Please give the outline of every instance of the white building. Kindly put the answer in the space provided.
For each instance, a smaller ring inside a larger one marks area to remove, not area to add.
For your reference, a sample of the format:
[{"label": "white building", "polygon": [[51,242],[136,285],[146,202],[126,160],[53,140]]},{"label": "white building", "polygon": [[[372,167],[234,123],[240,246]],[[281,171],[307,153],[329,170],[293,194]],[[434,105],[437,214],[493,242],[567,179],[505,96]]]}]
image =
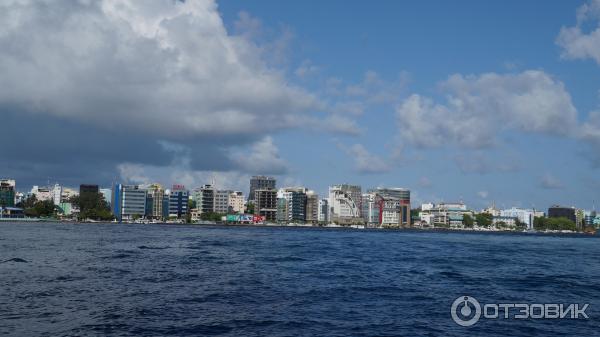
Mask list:
[{"label": "white building", "polygon": [[236,213],[244,213],[244,197],[242,192],[240,191],[232,191],[229,195],[228,204],[229,209],[233,212]]},{"label": "white building", "polygon": [[463,219],[464,215],[474,216],[473,212],[468,210],[465,204],[461,202],[456,203],[441,203],[436,205],[432,204],[421,204],[420,220],[430,225],[445,226],[454,228],[463,226]]},{"label": "white building", "polygon": [[535,215],[534,211],[530,209],[524,209],[513,207],[509,209],[505,209],[500,211],[500,216],[505,217],[510,217],[517,218],[520,222],[525,223],[528,229],[533,229],[533,223]]},{"label": "white building", "polygon": [[62,198],[62,188],[59,184],[55,184],[51,191],[52,199],[54,205],[60,205]]},{"label": "white building", "polygon": [[225,214],[229,213],[229,198],[232,191],[224,190],[216,190],[214,194],[214,212],[216,213]]},{"label": "white building", "polygon": [[343,184],[341,185],[334,185],[329,187],[329,197],[328,201],[331,221],[348,222],[356,222],[356,220],[361,220],[361,209],[362,195],[360,186],[354,185]]},{"label": "white building", "polygon": [[36,199],[39,201],[53,201],[53,194],[49,188],[44,187],[40,187],[36,185],[34,185],[30,192],[30,195],[35,195]]}]

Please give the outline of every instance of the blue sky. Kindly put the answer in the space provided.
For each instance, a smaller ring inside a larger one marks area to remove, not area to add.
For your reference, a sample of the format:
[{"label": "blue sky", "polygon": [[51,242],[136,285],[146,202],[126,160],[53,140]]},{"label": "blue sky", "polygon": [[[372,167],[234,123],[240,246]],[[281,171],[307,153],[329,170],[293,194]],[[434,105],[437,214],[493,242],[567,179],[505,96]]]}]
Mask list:
[{"label": "blue sky", "polygon": [[[238,1],[219,2],[219,9],[227,25],[233,27],[240,11],[245,11],[273,29],[284,27],[292,31],[294,37],[290,49],[290,68],[307,60],[319,68],[315,82],[334,76],[349,82],[360,82],[367,71],[376,71],[384,80],[393,81],[403,72],[410,78],[397,101],[413,92],[437,96],[436,84],[453,74],[514,73],[529,69],[542,70],[564,83],[582,120],[587,119],[587,112],[599,107],[600,67],[592,60],[566,60],[561,57],[561,49],[555,42],[561,27],[575,25],[575,11],[583,2],[556,1],[552,2],[524,1],[483,2],[479,1],[361,2],[333,1],[322,2]],[[411,187],[422,200],[464,200],[478,208],[494,200],[497,205],[545,208],[554,202],[591,208],[593,200],[599,196],[598,172],[585,157],[590,155],[581,142],[544,135],[515,132],[506,136],[508,142],[496,148],[487,149],[478,157],[467,151],[463,156],[479,162],[482,158],[493,162],[490,168],[481,168],[480,172],[462,172],[451,159],[464,152],[461,148],[425,149],[409,150],[409,157],[396,163],[389,173],[357,174],[354,169],[352,159],[336,147],[336,142],[361,143],[373,153],[383,157],[387,156],[397,131],[393,105],[375,106],[366,110],[358,120],[365,131],[359,138],[327,135],[308,135],[304,132],[286,133],[275,136],[282,154],[298,170],[293,173],[302,183],[323,189],[328,183],[341,180],[371,186],[382,184]],[[519,167],[505,172],[494,172],[494,167],[509,161]],[[544,174],[556,179],[556,188],[540,187]],[[307,161],[306,157],[290,154],[315,152],[318,163]],[[423,158],[411,161],[410,156]],[[317,89],[319,84],[308,82]]]},{"label": "blue sky", "polygon": [[590,209],[600,195],[600,1],[412,1],[200,1],[174,2],[167,0],[141,2],[104,0],[93,4],[64,0],[47,7],[40,3],[0,5],[0,43],[7,47],[0,51],[0,85],[10,89],[0,95],[0,113],[10,132],[2,134],[0,141],[13,144],[6,155],[13,159],[0,165],[0,174],[16,177],[21,190],[50,181],[73,187],[80,183],[145,182],[183,183],[192,188],[215,180],[220,187],[247,190],[248,178],[254,174],[276,174],[280,185],[303,185],[325,194],[328,185],[346,182],[371,187],[386,185],[412,189],[414,203],[462,200],[476,210],[495,202],[498,207],[522,206],[544,209],[555,203]]}]

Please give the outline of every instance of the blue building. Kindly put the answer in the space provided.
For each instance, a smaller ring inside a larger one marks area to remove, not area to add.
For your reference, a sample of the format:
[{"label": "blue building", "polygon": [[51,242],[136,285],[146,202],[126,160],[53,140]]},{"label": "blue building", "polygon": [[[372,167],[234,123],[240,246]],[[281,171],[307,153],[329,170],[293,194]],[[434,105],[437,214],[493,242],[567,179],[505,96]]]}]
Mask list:
[{"label": "blue building", "polygon": [[169,203],[168,208],[169,213],[169,217],[174,217],[181,218],[187,216],[188,212],[189,191],[187,191],[183,185],[173,185],[171,192],[168,199]]}]

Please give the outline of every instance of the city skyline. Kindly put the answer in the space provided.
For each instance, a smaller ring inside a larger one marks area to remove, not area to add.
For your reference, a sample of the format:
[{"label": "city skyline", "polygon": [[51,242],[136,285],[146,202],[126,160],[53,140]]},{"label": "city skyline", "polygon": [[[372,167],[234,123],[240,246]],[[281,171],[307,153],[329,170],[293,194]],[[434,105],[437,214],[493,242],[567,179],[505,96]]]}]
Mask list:
[{"label": "city skyline", "polygon": [[334,1],[323,3],[240,2],[125,2],[119,7],[112,0],[90,4],[65,1],[55,3],[61,10],[51,11],[36,3],[13,6],[0,5],[0,41],[5,47],[0,52],[1,83],[7,90],[0,94],[0,114],[4,127],[0,140],[5,145],[0,176],[16,179],[18,191],[49,182],[74,187],[86,182],[108,187],[117,182],[138,184],[158,182],[168,187],[179,182],[193,189],[213,181],[221,188],[247,192],[249,177],[259,174],[276,176],[279,186],[307,186],[323,197],[331,184],[351,183],[366,187],[399,186],[411,189],[414,203],[463,201],[477,210],[491,205],[546,209],[555,204],[591,209],[598,203],[600,150],[600,42],[597,37],[600,1],[540,3],[531,1],[484,4],[472,1],[449,4],[444,2],[359,4]]}]

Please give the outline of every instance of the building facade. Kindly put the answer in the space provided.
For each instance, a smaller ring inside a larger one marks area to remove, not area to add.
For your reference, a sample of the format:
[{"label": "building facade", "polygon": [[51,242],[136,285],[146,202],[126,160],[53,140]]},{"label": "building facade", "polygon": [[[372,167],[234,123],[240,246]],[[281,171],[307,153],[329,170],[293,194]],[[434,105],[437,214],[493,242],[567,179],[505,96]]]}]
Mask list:
[{"label": "building facade", "polygon": [[116,184],[113,189],[113,193],[112,210],[114,215],[118,221],[128,220],[132,220],[135,218],[144,216],[146,212],[146,196],[147,192],[146,190],[135,185],[130,185]]},{"label": "building facade", "polygon": [[328,199],[321,199],[319,200],[318,209],[318,219],[319,223],[328,223],[329,221],[329,212]]},{"label": "building facade", "polygon": [[12,179],[0,179],[0,207],[14,207],[16,203],[16,181]]},{"label": "building facade", "polygon": [[173,185],[169,197],[169,217],[183,218],[187,216],[188,212],[189,191],[185,189],[184,185]]},{"label": "building facade", "polygon": [[574,222],[575,223],[577,223],[576,212],[575,208],[571,207],[565,207],[557,205],[552,205],[548,210],[548,217],[551,218],[556,218],[563,217],[568,219]]},{"label": "building facade", "polygon": [[266,189],[256,189],[254,192],[254,214],[259,215],[264,217],[265,221],[269,221],[271,222],[276,221],[277,215],[277,190],[268,188]]},{"label": "building facade", "polygon": [[233,213],[237,213],[239,214],[244,212],[244,197],[242,192],[240,191],[232,191],[229,196],[228,205],[229,210]]},{"label": "building facade", "polygon": [[328,201],[330,213],[329,217],[331,221],[346,224],[362,222],[361,214],[362,198],[361,187],[357,185],[342,184],[340,185],[334,185],[329,187],[329,197]]},{"label": "building facade", "polygon": [[200,214],[210,213],[215,212],[215,202],[216,190],[213,185],[207,184],[195,190],[194,194],[194,198],[196,202],[196,208]]},{"label": "building facade", "polygon": [[258,189],[276,189],[276,180],[274,177],[266,176],[253,176],[250,180],[250,185],[248,199],[250,201],[255,201],[255,191]]}]

